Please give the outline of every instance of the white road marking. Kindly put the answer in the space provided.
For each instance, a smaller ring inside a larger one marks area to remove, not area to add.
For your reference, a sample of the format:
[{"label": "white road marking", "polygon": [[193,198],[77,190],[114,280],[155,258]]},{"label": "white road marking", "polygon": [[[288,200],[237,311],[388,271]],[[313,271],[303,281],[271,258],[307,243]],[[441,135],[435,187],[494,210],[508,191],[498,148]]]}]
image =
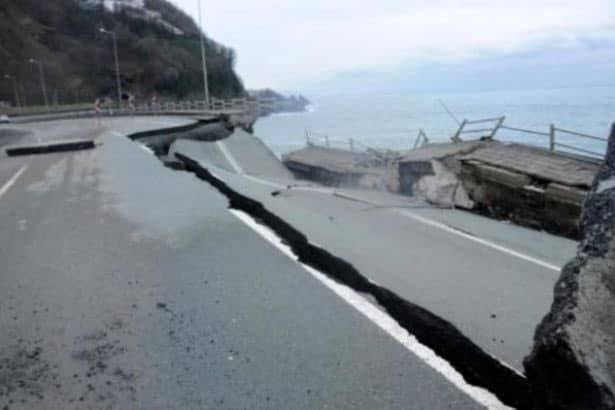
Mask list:
[{"label": "white road marking", "polygon": [[[155,154],[155,152],[150,148],[144,144],[138,143],[139,147],[150,154]],[[126,135],[115,131],[110,131],[111,134],[118,137],[123,137]],[[158,122],[156,121],[151,121],[154,122]]]},{"label": "white road marking", "polygon": [[151,154],[154,154],[154,151],[150,148],[147,146],[143,144],[137,144],[141,147],[140,148],[147,152]]},{"label": "white road marking", "polygon": [[350,305],[379,327],[398,342],[463,392],[480,404],[490,409],[511,409],[499,401],[497,397],[485,389],[468,384],[460,373],[445,360],[437,355],[433,350],[419,342],[414,336],[404,329],[392,318],[352,289],[336,282],[320,272],[299,262],[297,257],[289,247],[272,231],[267,227],[258,223],[249,215],[241,211],[230,209],[232,214],[291,259],[298,263],[314,277]]},{"label": "white road marking", "polygon": [[14,185],[17,180],[25,171],[28,167],[28,165],[24,165],[0,188],[0,197],[1,197]]},{"label": "white road marking", "polygon": [[286,189],[287,187],[288,186],[282,184],[262,179],[251,175],[245,174],[242,175],[242,176],[254,182],[278,189]]},{"label": "white road marking", "polygon": [[[465,232],[441,222],[417,214],[406,209],[395,209],[396,212],[402,215],[421,223],[467,239],[493,249],[527,261],[557,272],[561,271],[562,267],[517,251],[496,243]],[[333,194],[339,197],[366,203],[376,206],[380,206],[381,204],[345,193],[336,192]],[[318,190],[312,190],[318,192]]]},{"label": "white road marking", "polygon": [[424,224],[464,238],[501,252],[527,261],[558,272],[562,269],[561,267],[542,260],[528,255],[503,246],[485,239],[469,234],[437,221],[416,214],[407,210],[399,210],[398,208],[397,212],[416,221]]},{"label": "white road marking", "polygon": [[230,152],[226,146],[223,141],[216,141],[216,143],[220,150],[231,166],[238,174],[242,174],[243,175],[245,174],[243,169],[238,162]]},{"label": "white road marking", "polygon": [[[479,237],[462,231],[448,225],[404,209],[396,209],[395,211],[400,214],[421,223],[467,239],[493,249],[530,262],[554,271],[559,271],[563,268],[556,265],[520,252],[514,250],[485,239]],[[338,196],[358,201],[366,202],[376,206],[379,204],[347,194],[338,194]]]}]

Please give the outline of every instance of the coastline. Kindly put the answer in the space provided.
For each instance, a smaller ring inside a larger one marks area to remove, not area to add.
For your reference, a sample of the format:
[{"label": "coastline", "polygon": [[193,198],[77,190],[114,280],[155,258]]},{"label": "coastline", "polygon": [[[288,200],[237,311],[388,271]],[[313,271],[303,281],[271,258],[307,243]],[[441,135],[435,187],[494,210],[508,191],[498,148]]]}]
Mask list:
[{"label": "coastline", "polygon": [[[480,93],[416,94],[405,92],[381,95],[373,95],[362,93],[327,95],[309,95],[314,107],[314,111],[286,116],[273,116],[259,119],[254,126],[254,134],[262,137],[278,156],[305,145],[305,132],[327,135],[332,139],[347,141],[351,138],[365,145],[376,148],[401,150],[411,148],[420,129],[424,129],[431,141],[447,141],[458,125],[442,108],[437,99],[443,99],[457,118],[482,118],[506,114],[508,123],[515,126],[546,132],[552,123],[567,129],[580,130],[592,135],[607,136],[615,108],[615,86],[560,89],[497,91]],[[548,142],[544,139],[531,139],[521,134],[510,131],[504,136],[510,141],[545,147]]]}]

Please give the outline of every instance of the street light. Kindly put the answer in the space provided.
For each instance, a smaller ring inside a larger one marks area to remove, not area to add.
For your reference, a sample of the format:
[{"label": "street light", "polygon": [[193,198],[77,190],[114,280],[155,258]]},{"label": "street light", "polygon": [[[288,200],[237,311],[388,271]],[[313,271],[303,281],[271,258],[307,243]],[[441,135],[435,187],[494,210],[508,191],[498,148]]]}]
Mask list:
[{"label": "street light", "polygon": [[201,46],[202,68],[203,76],[204,98],[205,105],[208,109],[209,105],[209,93],[207,72],[206,61],[206,56],[204,38],[204,33],[202,21],[202,15],[201,0],[198,0],[198,10],[200,30],[200,42]]},{"label": "street light", "polygon": [[120,76],[120,72],[118,56],[117,45],[117,38],[115,32],[106,30],[103,28],[99,28],[99,32],[111,35],[113,40],[113,48],[115,63],[116,78],[116,82],[118,97],[118,108],[121,109],[122,105],[122,92]]},{"label": "street light", "polygon": [[41,86],[44,100],[45,106],[48,110],[49,107],[45,82],[45,80],[42,62],[33,58],[31,58],[27,61],[30,63],[38,65],[40,77]]},{"label": "street light", "polygon": [[5,73],[4,78],[8,80],[12,80],[13,84],[13,88],[15,101],[18,111],[21,115],[21,105],[17,88],[17,81],[15,77]]}]

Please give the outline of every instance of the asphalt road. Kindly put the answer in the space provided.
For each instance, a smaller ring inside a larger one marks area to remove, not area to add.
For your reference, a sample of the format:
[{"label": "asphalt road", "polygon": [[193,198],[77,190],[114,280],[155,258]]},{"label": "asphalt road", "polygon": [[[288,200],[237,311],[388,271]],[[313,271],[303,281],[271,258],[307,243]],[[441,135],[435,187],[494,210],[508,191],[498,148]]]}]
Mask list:
[{"label": "asphalt road", "polygon": [[388,333],[227,210],[227,199],[191,174],[171,171],[144,148],[122,136],[132,132],[184,124],[186,120],[167,118],[128,118],[105,120],[101,126],[91,119],[19,125],[33,133],[20,137],[24,141],[44,141],[50,139],[96,137],[101,146],[87,151],[0,159],[0,408],[56,409],[109,408],[127,409],[268,408],[461,409],[482,407],[477,401]]},{"label": "asphalt road", "polygon": [[[271,161],[267,153],[256,155],[252,153],[261,141],[248,135],[238,134],[221,143],[177,141],[172,149],[199,161],[235,190],[262,203],[271,211],[293,225],[313,242],[354,265],[363,275],[451,322],[483,350],[522,373],[522,360],[531,350],[535,327],[550,308],[553,298],[553,286],[559,275],[559,268],[575,254],[576,242],[459,211],[435,209],[407,199],[379,193],[320,188],[289,179],[286,173],[275,171],[271,165],[260,165]],[[211,156],[217,148],[227,160],[221,164],[219,152]]]}]

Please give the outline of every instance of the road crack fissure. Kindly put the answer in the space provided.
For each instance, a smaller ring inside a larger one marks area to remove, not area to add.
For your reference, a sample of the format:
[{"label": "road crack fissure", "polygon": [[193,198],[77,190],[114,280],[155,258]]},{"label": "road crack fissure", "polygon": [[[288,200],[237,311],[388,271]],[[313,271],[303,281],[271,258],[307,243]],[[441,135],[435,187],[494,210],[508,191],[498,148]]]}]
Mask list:
[{"label": "road crack fissure", "polygon": [[311,243],[305,235],[278,216],[270,211],[261,203],[234,190],[196,161],[184,155],[176,153],[176,158],[184,163],[186,171],[194,173],[197,177],[213,186],[229,200],[229,208],[242,211],[272,230],[288,245],[302,263],[316,269],[336,281],[370,297],[400,325],[421,343],[429,347],[438,355],[450,363],[464,378],[470,384],[487,389],[495,395],[505,404],[520,409],[532,408],[529,385],[526,379],[485,352],[452,324],[424,308],[404,299],[392,291],[372,282],[350,263]]}]

